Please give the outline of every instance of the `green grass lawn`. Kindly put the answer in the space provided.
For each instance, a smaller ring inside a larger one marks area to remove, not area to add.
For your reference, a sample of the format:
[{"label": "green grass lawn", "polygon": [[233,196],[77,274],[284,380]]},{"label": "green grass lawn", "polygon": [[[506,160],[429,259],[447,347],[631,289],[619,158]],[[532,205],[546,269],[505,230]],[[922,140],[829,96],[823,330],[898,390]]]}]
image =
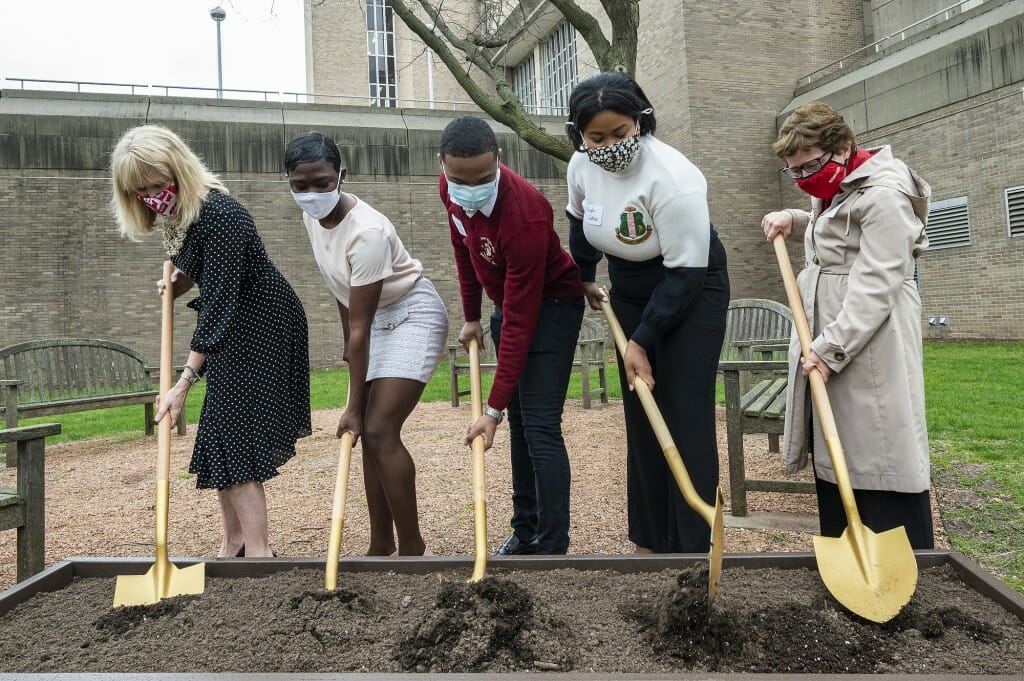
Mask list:
[{"label": "green grass lawn", "polygon": [[[953,547],[985,565],[1018,590],[1024,591],[1024,409],[1020,375],[1024,362],[1024,343],[926,343],[925,348],[925,373],[928,419],[933,456],[933,476],[938,486],[958,489],[957,502],[942,506]],[[143,437],[143,407],[136,406],[25,420],[20,424],[60,422],[64,431],[50,442],[78,440],[106,436],[129,440]],[[311,401],[313,409],[339,408],[347,391],[347,370],[325,369],[311,372]],[[423,401],[449,401],[448,363],[442,363],[424,392]],[[190,392],[188,402],[189,423],[198,421],[205,385],[201,381]],[[608,364],[609,394],[614,399],[621,397],[616,365]],[[579,398],[581,393],[579,374],[573,374],[568,397]],[[484,394],[490,389],[492,374],[483,374]],[[718,385],[718,402],[723,402],[722,385]],[[596,386],[596,372],[591,381]]]},{"label": "green grass lawn", "polygon": [[927,409],[932,451],[933,479],[940,490],[947,490],[952,503],[943,503],[943,518],[953,547],[981,563],[1019,591],[1024,592],[1024,398],[1022,394],[1021,370],[1024,366],[1024,343],[997,343],[969,344],[935,343],[925,345],[925,372]]},{"label": "green grass lawn", "polygon": [[[63,442],[102,437],[113,437],[121,441],[128,441],[144,437],[143,406],[130,406],[22,420],[18,424],[23,426],[41,423],[61,423],[62,433],[47,440],[50,442]],[[312,371],[310,375],[311,406],[313,410],[340,408],[347,393],[348,373],[346,368],[331,368]],[[439,366],[421,397],[421,402],[450,401],[449,364],[445,360]],[[187,400],[188,423],[198,422],[205,391],[205,382],[201,381],[190,390]],[[607,369],[609,399],[621,399],[621,393],[616,363],[608,363]],[[582,396],[581,377],[579,373],[572,373],[567,398],[576,399]],[[484,373],[481,378],[483,394],[488,395],[493,379],[493,373]],[[717,402],[724,405],[724,388],[720,381],[717,387]],[[598,387],[598,373],[591,371],[591,389]],[[461,376],[462,385],[468,388],[468,376]]]}]

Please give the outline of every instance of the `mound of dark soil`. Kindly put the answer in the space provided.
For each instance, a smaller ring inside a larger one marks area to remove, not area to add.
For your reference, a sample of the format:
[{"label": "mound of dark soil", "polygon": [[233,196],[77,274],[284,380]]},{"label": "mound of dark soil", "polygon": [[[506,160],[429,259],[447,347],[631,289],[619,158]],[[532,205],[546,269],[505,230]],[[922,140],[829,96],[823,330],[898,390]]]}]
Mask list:
[{"label": "mound of dark soil", "polygon": [[541,671],[665,673],[677,672],[1018,674],[1024,654],[1024,623],[962,583],[950,566],[922,570],[914,599],[892,622],[881,625],[861,619],[838,605],[824,589],[816,574],[807,570],[725,570],[716,600],[708,608],[706,568],[639,574],[567,570],[498,572],[476,584],[466,584],[466,574],[409,575],[390,573],[340,574],[336,591],[323,591],[323,572],[297,569],[260,578],[208,579],[202,595],[167,599],[151,606],[111,609],[114,579],[82,579],[59,591],[38,595],[0,618],[0,658],[4,672],[474,672]]}]

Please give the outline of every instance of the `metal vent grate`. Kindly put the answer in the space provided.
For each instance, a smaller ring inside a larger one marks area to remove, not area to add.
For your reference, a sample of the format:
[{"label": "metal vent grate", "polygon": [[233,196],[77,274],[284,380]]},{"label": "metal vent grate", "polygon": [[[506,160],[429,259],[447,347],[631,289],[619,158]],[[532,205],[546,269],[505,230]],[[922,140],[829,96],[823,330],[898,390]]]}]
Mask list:
[{"label": "metal vent grate", "polygon": [[967,197],[959,197],[952,199],[933,202],[930,209],[927,230],[929,241],[929,250],[935,250],[966,246],[971,244],[968,212]]},{"label": "metal vent grate", "polygon": [[1005,196],[1007,215],[1008,233],[1010,237],[1019,236],[1024,236],[1024,186],[1019,186],[1005,189]]}]

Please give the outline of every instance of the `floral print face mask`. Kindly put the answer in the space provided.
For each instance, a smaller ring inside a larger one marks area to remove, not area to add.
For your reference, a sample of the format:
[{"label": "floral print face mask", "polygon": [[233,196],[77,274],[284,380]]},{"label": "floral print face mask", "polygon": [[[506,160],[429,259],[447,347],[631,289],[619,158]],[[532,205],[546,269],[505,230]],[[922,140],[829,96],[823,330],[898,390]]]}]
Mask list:
[{"label": "floral print face mask", "polygon": [[[591,162],[609,172],[621,172],[631,165],[640,149],[640,117],[634,121],[635,131],[632,136],[610,145],[590,148],[581,137],[579,150],[586,153]],[[647,108],[639,111],[640,116],[653,113],[653,108]]]},{"label": "floral print face mask", "polygon": [[629,167],[633,161],[640,148],[639,137],[638,133],[628,138],[607,146],[580,149],[585,151],[590,161],[608,172],[619,172]]}]

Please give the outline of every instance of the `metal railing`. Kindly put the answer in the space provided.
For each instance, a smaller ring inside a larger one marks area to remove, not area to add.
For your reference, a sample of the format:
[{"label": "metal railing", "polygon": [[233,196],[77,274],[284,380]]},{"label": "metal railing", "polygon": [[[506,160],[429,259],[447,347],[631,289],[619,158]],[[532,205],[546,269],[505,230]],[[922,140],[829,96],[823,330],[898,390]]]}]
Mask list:
[{"label": "metal railing", "polygon": [[273,91],[231,88],[217,88],[194,86],[59,80],[12,77],[4,77],[3,81],[17,84],[17,89],[23,90],[30,89],[48,91],[108,94],[126,94],[146,96],[167,96],[220,98],[227,97],[238,100],[291,103],[322,103],[359,106],[370,106],[378,108],[429,108],[451,110],[479,111],[479,107],[472,101],[448,100],[433,100],[409,98],[389,98],[383,105],[380,96],[329,93]]},{"label": "metal railing", "polygon": [[977,5],[979,0],[960,0],[959,2],[924,18],[855,51],[848,54],[805,75],[798,79],[798,83],[809,84],[815,79],[844,69],[849,64],[858,62],[867,56],[881,51],[891,41],[896,42],[904,40],[907,36],[919,33],[922,25],[942,16],[940,23],[948,20],[956,11],[966,4]]}]

